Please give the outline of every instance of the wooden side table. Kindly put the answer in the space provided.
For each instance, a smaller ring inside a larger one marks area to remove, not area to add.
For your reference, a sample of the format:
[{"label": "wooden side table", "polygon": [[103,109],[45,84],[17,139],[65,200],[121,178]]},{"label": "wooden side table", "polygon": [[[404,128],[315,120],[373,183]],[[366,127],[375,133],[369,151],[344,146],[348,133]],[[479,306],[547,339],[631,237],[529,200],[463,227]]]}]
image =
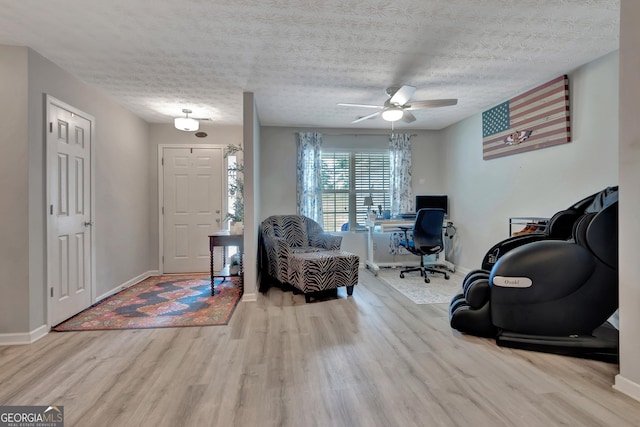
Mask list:
[{"label": "wooden side table", "polygon": [[230,234],[230,232],[225,230],[213,233],[209,237],[210,261],[211,287],[211,295],[214,296],[214,279],[217,277],[221,277],[225,281],[227,277],[231,277],[229,270],[229,266],[225,265],[223,269],[218,274],[214,274],[214,247],[223,247],[223,261],[226,262],[226,248],[230,246],[234,246],[238,247],[240,258],[240,267],[239,274],[243,275],[243,250],[244,234]]}]

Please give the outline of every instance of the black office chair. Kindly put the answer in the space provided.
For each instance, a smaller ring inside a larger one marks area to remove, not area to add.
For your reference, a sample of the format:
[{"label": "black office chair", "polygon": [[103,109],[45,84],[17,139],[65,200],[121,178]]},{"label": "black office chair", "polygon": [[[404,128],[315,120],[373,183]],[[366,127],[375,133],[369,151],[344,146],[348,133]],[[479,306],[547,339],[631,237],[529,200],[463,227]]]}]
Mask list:
[{"label": "black office chair", "polygon": [[[418,271],[423,276],[426,283],[430,282],[427,272],[443,274],[446,280],[450,279],[449,274],[445,271],[430,267],[425,267],[424,262],[424,256],[438,254],[444,250],[444,244],[442,234],[442,227],[445,213],[443,209],[425,208],[418,211],[413,228],[409,227],[399,227],[404,233],[404,239],[399,242],[399,245],[404,247],[410,252],[420,257],[420,266],[400,271],[400,278],[404,278],[404,273]],[[413,234],[413,239],[408,239],[408,232],[410,229]]]}]

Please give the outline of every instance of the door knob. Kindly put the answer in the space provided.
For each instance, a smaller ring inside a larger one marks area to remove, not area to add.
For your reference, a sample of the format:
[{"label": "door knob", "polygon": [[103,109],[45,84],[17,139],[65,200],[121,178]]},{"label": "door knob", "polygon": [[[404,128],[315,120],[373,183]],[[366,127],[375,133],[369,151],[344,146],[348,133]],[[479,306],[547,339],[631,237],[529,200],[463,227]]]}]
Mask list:
[{"label": "door knob", "polygon": [[86,221],[85,223],[84,221],[84,225],[85,227],[92,226],[94,224],[93,221]]}]

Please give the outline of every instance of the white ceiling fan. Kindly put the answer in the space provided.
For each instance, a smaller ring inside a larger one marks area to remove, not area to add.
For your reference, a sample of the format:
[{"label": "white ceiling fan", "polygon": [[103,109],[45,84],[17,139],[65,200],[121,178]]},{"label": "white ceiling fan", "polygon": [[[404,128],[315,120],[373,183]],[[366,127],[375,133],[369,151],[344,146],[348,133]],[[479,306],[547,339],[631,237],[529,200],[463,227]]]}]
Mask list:
[{"label": "white ceiling fan", "polygon": [[396,121],[401,119],[409,124],[417,119],[411,112],[413,110],[457,105],[457,99],[440,99],[416,101],[410,101],[410,100],[417,88],[409,85],[393,86],[386,89],[386,92],[389,97],[382,106],[365,104],[341,103],[337,104],[341,106],[368,108],[374,108],[380,110],[373,113],[356,119],[351,123],[356,123],[373,118],[381,114],[383,118],[388,121]]}]

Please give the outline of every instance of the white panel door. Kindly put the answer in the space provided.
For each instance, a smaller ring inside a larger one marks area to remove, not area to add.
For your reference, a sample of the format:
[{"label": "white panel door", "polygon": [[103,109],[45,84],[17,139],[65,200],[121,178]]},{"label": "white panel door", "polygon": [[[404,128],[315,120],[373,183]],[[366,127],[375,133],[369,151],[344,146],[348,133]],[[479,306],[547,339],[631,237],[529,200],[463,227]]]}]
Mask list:
[{"label": "white panel door", "polygon": [[208,235],[221,229],[222,222],[224,186],[226,172],[224,165],[222,148],[164,148],[163,153],[163,201],[164,205],[163,226],[163,272],[168,273],[193,272],[209,272],[210,260],[208,241]]},{"label": "white panel door", "polygon": [[92,304],[91,269],[92,250],[91,229],[91,157],[92,119],[86,118],[71,110],[66,106],[48,103],[49,124],[47,143],[48,172],[47,177],[49,199],[48,244],[48,270],[49,292],[52,302],[49,306],[52,311],[50,316],[53,326],[87,308]]}]

